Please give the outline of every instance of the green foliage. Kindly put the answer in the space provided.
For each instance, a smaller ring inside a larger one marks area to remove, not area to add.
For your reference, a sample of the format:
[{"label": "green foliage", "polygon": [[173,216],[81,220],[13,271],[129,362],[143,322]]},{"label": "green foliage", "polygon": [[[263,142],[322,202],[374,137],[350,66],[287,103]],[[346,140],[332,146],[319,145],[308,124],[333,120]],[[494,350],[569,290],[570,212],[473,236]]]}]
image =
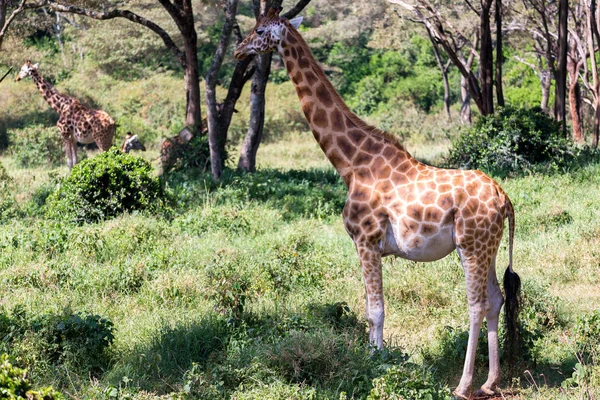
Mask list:
[{"label": "green foliage", "polygon": [[64,398],[61,394],[50,387],[42,388],[38,390],[33,390],[32,386],[27,377],[27,371],[14,366],[10,362],[6,353],[0,356],[0,398],[14,400],[22,399],[35,400],[59,400]]},{"label": "green foliage", "polygon": [[208,264],[206,273],[208,280],[207,296],[215,305],[216,311],[229,315],[234,321],[238,321],[244,311],[247,298],[255,293],[249,292],[252,287],[251,282],[251,277],[245,271],[239,272],[237,266],[237,259],[226,254],[218,253],[215,257],[212,264]]},{"label": "green foliage", "polygon": [[18,204],[15,199],[11,192],[13,181],[2,164],[0,162],[0,222],[7,221],[12,218],[18,215],[20,210]]},{"label": "green foliage", "polygon": [[385,375],[373,381],[373,388],[366,400],[402,400],[406,399],[423,400],[450,400],[452,397],[448,388],[439,384],[429,371],[422,369],[417,366],[406,363],[399,366],[394,366],[387,371]]},{"label": "green foliage", "polygon": [[538,168],[543,166],[552,170],[567,166],[573,159],[573,150],[569,142],[563,135],[557,122],[548,116],[539,107],[529,108],[520,108],[506,107],[498,110],[494,115],[480,117],[474,126],[462,134],[453,143],[447,162],[450,166],[462,168],[481,169],[485,171],[499,173],[513,171],[518,172]]},{"label": "green foliage", "polygon": [[94,222],[111,218],[126,212],[139,211],[145,210],[159,212],[167,210],[168,199],[160,184],[158,178],[152,176],[152,166],[146,161],[133,155],[121,153],[119,149],[114,147],[110,150],[102,153],[91,159],[85,160],[75,166],[70,174],[61,184],[58,190],[49,197],[48,215],[54,218],[69,220],[77,223]]},{"label": "green foliage", "polygon": [[4,338],[0,344],[0,349],[23,361],[35,369],[63,367],[79,372],[85,371],[97,376],[106,366],[108,362],[108,356],[106,350],[114,340],[113,323],[107,319],[100,316],[84,313],[73,313],[69,308],[65,308],[62,313],[46,313],[42,315],[34,316],[26,313],[24,309],[18,306],[13,309],[11,314],[4,312],[0,314],[0,337]]},{"label": "green foliage", "polygon": [[[174,146],[170,155],[173,164],[169,171],[176,171],[180,170],[187,171],[191,169],[195,169],[204,172],[210,169],[210,151],[208,139],[208,135],[197,135],[191,139],[188,143],[180,146]],[[227,158],[227,151],[223,156],[225,161]]]},{"label": "green foliage", "polygon": [[574,328],[574,335],[576,339],[578,350],[583,354],[591,354],[600,355],[600,309],[596,309],[593,313],[583,315],[578,318]]},{"label": "green foliage", "polygon": [[54,127],[48,127],[40,125],[31,125],[26,128],[20,129],[16,129],[11,132],[11,144],[10,151],[20,166],[25,168],[43,165],[54,166],[60,165],[65,159],[61,136],[58,130]]}]

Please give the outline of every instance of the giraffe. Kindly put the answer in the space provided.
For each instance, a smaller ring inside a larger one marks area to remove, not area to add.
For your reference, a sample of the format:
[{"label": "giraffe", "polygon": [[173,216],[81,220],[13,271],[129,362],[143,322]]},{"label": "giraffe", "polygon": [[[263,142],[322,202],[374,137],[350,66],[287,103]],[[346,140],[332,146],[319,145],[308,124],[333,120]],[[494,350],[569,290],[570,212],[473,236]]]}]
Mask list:
[{"label": "giraffe", "polygon": [[15,82],[30,76],[44,98],[59,115],[57,126],[61,132],[68,165],[71,170],[77,162],[77,142],[85,144],[95,142],[102,152],[111,148],[116,129],[114,120],[104,111],[91,109],[82,105],[77,99],[60,93],[41,76],[38,71],[39,64],[33,64],[28,60],[22,67],[15,80]]},{"label": "giraffe", "polygon": [[461,379],[454,393],[457,397],[468,399],[473,378],[476,346],[483,319],[487,319],[489,351],[489,375],[478,393],[491,395],[497,391],[500,378],[498,347],[498,318],[504,300],[496,275],[495,260],[504,229],[504,219],[509,218],[509,264],[504,275],[506,299],[505,310],[509,343],[517,341],[518,294],[521,280],[512,267],[514,227],[514,211],[510,199],[496,182],[480,171],[441,169],[421,163],[409,154],[395,136],[368,125],[351,112],[326,76],[298,31],[302,17],[289,20],[279,16],[282,7],[275,7],[259,18],[254,28],[235,50],[234,57],[240,59],[277,50],[295,87],[305,116],[317,142],[348,188],[348,197],[342,214],[345,227],[354,244],[360,260],[366,296],[366,312],[370,343],[378,349],[383,347],[384,304],[382,274],[382,257],[392,255],[415,261],[427,262],[441,259],[456,249],[464,270],[470,323],[468,345]]},{"label": "giraffe", "polygon": [[128,153],[132,150],[137,150],[146,151],[146,149],[144,145],[140,142],[138,137],[137,135],[133,135],[131,132],[127,132],[126,136],[123,143],[120,148],[122,153]]}]

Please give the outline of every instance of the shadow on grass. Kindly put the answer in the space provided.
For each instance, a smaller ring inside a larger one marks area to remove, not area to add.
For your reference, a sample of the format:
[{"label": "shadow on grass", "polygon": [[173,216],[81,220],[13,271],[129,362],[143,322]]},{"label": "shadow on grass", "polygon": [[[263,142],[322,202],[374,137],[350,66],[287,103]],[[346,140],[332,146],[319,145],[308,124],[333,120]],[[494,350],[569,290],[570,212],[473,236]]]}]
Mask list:
[{"label": "shadow on grass", "polygon": [[[12,116],[5,116],[0,119],[0,152],[4,151],[10,144],[8,131],[14,129],[19,129],[38,124],[46,126],[54,126],[58,120],[58,116],[51,108],[40,112],[31,112],[23,115],[19,115],[17,119]],[[58,130],[55,134],[59,135]]]},{"label": "shadow on grass", "polygon": [[191,171],[179,172],[168,175],[165,179],[165,185],[175,192],[176,197],[183,200],[184,206],[191,207],[195,206],[208,195],[219,204],[247,204],[251,202],[260,204],[280,211],[285,218],[309,217],[322,218],[341,213],[347,197],[347,189],[338,174],[330,169],[292,170],[284,171],[273,169],[265,169],[252,173],[247,173],[226,169],[220,181],[215,182],[209,174]]},{"label": "shadow on grass", "polygon": [[106,376],[105,383],[116,386],[124,375],[130,380],[130,387],[162,394],[185,391],[194,398],[229,398],[237,389],[256,386],[264,387],[276,382],[313,388],[326,397],[339,398],[342,391],[359,398],[364,398],[371,391],[373,379],[382,376],[393,365],[404,365],[408,357],[399,349],[393,348],[370,354],[365,322],[357,317],[344,303],[308,305],[303,311],[256,314],[245,313],[237,321],[220,315],[209,316],[195,323],[187,323],[171,328],[164,328],[145,346],[140,347],[116,365]]},{"label": "shadow on grass", "polygon": [[[531,358],[524,352],[519,360],[510,364],[503,356],[503,344],[501,340],[500,349],[502,381],[500,385],[504,389],[510,386],[513,379],[519,379],[522,387],[543,387],[556,388],[560,387],[563,381],[571,376],[577,361],[575,354],[563,354],[559,362],[539,361]],[[424,363],[432,368],[435,378],[442,382],[446,382],[451,386],[458,385],[466,353],[468,337],[468,330],[453,330],[441,340],[440,348],[435,352],[424,352]],[[475,368],[473,388],[475,389],[486,381],[489,367],[487,329],[482,329],[479,338],[475,362]]]}]

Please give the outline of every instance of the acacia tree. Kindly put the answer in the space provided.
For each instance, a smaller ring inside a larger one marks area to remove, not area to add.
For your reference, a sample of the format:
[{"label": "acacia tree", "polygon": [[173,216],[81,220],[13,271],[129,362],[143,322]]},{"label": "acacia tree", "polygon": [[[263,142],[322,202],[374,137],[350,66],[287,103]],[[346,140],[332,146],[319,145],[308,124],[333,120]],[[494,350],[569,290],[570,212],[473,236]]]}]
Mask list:
[{"label": "acacia tree", "polygon": [[[214,179],[219,179],[224,169],[225,155],[225,147],[227,140],[227,134],[235,108],[236,103],[246,82],[253,78],[253,87],[251,91],[250,108],[251,112],[249,128],[240,153],[240,168],[250,172],[255,170],[257,150],[261,140],[264,127],[264,95],[270,69],[270,56],[267,64],[264,60],[260,62],[261,57],[250,57],[237,62],[231,78],[226,97],[222,103],[217,103],[216,94],[217,76],[230,40],[231,34],[235,34],[238,44],[242,39],[240,29],[235,19],[234,0],[229,0],[225,9],[226,19],[213,61],[206,78],[207,86],[207,116],[211,157],[211,171]],[[300,0],[295,6],[282,15],[289,19],[293,18],[297,15],[309,4],[310,0]],[[254,2],[255,18],[259,17],[261,13],[261,6],[258,2]],[[272,4],[262,1],[262,9],[266,10]],[[258,90],[253,89],[255,84],[262,89]]]},{"label": "acacia tree", "polygon": [[159,4],[166,10],[175,23],[182,37],[183,44],[181,47],[176,44],[167,31],[155,23],[127,9],[114,8],[106,11],[104,5],[101,11],[81,7],[66,2],[58,3],[52,0],[42,0],[36,3],[27,3],[27,0],[21,0],[19,5],[7,19],[6,12],[10,0],[0,0],[0,24],[4,15],[5,20],[0,36],[0,45],[13,19],[20,13],[28,9],[44,7],[54,12],[76,14],[99,20],[107,20],[117,18],[123,18],[143,26],[153,31],[160,37],[167,48],[175,57],[184,70],[184,82],[186,101],[186,112],[185,123],[195,134],[201,130],[201,107],[197,51],[197,35],[194,24],[194,18],[191,0],[158,0]]},{"label": "acacia tree", "polygon": [[[444,50],[448,57],[457,68],[466,81],[466,88],[482,115],[487,115],[493,113],[493,101],[494,97],[493,90],[494,77],[493,58],[493,47],[490,23],[490,13],[493,0],[481,0],[481,9],[477,9],[467,2],[471,10],[477,14],[479,18],[478,32],[481,43],[479,51],[460,30],[455,27],[439,10],[426,0],[416,0],[415,4],[409,4],[401,0],[387,0],[391,3],[399,5],[413,13],[419,23],[425,25],[435,39]],[[467,48],[468,50],[477,54],[480,68],[480,80],[476,76],[466,62],[464,55],[460,54],[462,48]]]},{"label": "acacia tree", "polygon": [[568,14],[569,10],[568,5],[568,0],[558,0],[559,8],[558,15],[559,19],[558,28],[558,62],[556,72],[555,97],[555,105],[554,110],[555,118],[559,121],[563,121],[563,131],[566,135],[566,125],[565,121],[566,111],[566,86],[567,64],[568,28]]},{"label": "acacia tree", "polygon": [[569,80],[569,108],[572,124],[572,138],[575,143],[580,143],[584,142],[583,125],[582,94],[579,76],[587,58],[585,47],[581,43],[581,37],[583,37],[583,21],[586,19],[582,4],[576,4],[571,11],[572,27],[569,34],[569,42],[567,58],[567,69]]},{"label": "acacia tree", "polygon": [[540,106],[544,112],[549,113],[548,106],[552,81],[556,75],[557,34],[558,8],[555,2],[544,0],[523,0],[524,10],[522,14],[525,18],[521,26],[522,31],[532,35],[534,53],[538,64],[531,63],[519,56],[515,56],[515,59],[530,67],[539,78],[542,96]]}]

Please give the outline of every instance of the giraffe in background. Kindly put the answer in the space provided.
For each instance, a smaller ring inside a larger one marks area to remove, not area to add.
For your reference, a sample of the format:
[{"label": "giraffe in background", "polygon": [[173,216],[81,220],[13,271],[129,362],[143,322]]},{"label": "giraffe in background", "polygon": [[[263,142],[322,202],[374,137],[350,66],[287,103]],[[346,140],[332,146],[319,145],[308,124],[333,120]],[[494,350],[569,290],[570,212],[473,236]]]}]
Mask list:
[{"label": "giraffe in background", "polygon": [[115,122],[108,113],[83,106],[77,99],[60,93],[41,76],[38,71],[38,64],[33,64],[28,60],[22,67],[15,80],[18,81],[27,77],[31,76],[38,89],[46,101],[59,115],[57,126],[61,132],[68,165],[70,169],[77,163],[77,142],[85,144],[96,143],[102,152],[108,150],[112,145],[116,130]]},{"label": "giraffe in background", "polygon": [[308,46],[297,30],[302,18],[288,20],[278,16],[282,8],[276,7],[258,19],[256,26],[238,46],[234,55],[237,59],[273,51],[278,52],[296,89],[304,113],[316,140],[349,189],[348,198],[343,211],[344,225],[355,245],[360,261],[366,293],[366,309],[370,342],[379,349],[383,347],[384,304],[382,274],[382,256],[393,255],[416,261],[432,261],[440,259],[457,250],[465,275],[470,322],[468,346],[461,380],[454,392],[459,397],[468,398],[473,377],[476,346],[483,319],[487,319],[489,351],[489,376],[479,392],[493,395],[500,381],[500,368],[498,350],[498,318],[504,299],[496,277],[495,260],[504,229],[504,219],[509,218],[509,265],[503,277],[507,303],[505,307],[508,332],[512,343],[517,341],[518,292],[520,288],[520,278],[512,269],[514,225],[514,210],[509,198],[498,184],[480,171],[442,169],[426,165],[414,159],[394,136],[368,125],[351,112],[334,88],[313,56]]}]

